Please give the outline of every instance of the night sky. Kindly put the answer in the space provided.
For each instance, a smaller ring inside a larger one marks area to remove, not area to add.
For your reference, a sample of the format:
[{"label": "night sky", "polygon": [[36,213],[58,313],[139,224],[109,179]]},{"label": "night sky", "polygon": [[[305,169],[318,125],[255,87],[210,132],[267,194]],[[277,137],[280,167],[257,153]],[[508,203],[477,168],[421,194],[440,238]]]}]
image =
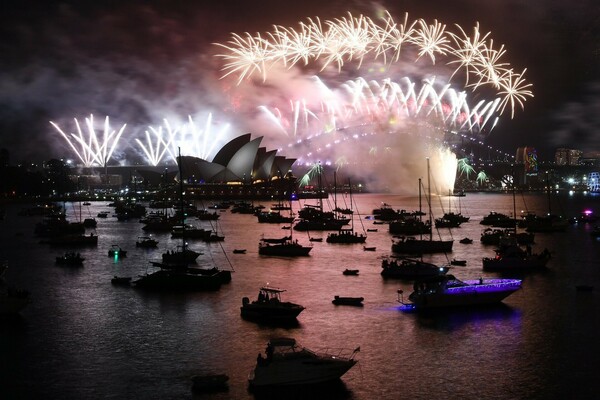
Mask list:
[{"label": "night sky", "polygon": [[[76,117],[82,119],[92,113],[101,117],[108,115],[118,124],[126,123],[133,132],[142,132],[148,125],[160,124],[163,118],[210,110],[218,121],[236,111],[236,101],[243,101],[227,95],[228,83],[220,79],[219,60],[214,57],[214,42],[227,42],[231,32],[266,32],[275,24],[297,28],[298,22],[318,16],[322,20],[344,17],[349,12],[373,17],[384,7],[400,22],[406,11],[411,19],[439,20],[451,28],[457,23],[468,31],[479,21],[481,32],[490,32],[495,44],[504,44],[507,51],[504,58],[518,71],[528,68],[525,77],[533,86],[534,98],[527,101],[524,110],[518,109],[513,120],[505,113],[486,141],[491,145],[512,154],[518,146],[536,146],[542,159],[551,159],[554,147],[563,146],[600,151],[600,6],[597,0],[473,0],[360,2],[356,1],[226,1],[18,1],[4,0],[0,17],[0,147],[10,149],[12,162],[28,159],[45,160],[68,153],[67,147],[47,121],[68,124]],[[237,128],[242,135],[247,128],[238,114]]]}]

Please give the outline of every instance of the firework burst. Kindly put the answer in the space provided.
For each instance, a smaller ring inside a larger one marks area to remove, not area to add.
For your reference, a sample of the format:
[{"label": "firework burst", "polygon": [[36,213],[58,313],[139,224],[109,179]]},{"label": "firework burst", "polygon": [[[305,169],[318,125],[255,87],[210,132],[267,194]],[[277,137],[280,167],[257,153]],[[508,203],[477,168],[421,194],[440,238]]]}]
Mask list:
[{"label": "firework burst", "polygon": [[340,71],[346,62],[356,62],[359,68],[367,57],[393,62],[400,61],[402,47],[408,46],[416,48],[416,61],[426,56],[434,65],[440,57],[449,65],[457,65],[453,75],[462,70],[465,76],[465,85],[474,91],[481,86],[489,86],[495,89],[501,100],[495,103],[495,110],[502,114],[508,106],[512,118],[517,106],[523,108],[526,99],[532,97],[531,84],[525,82],[524,76],[526,69],[517,74],[504,59],[506,51],[503,45],[495,47],[489,33],[482,34],[477,23],[471,36],[467,35],[464,29],[457,25],[457,32],[448,32],[446,25],[436,20],[431,24],[422,19],[410,22],[406,14],[403,23],[397,23],[387,11],[379,24],[362,15],[356,17],[349,13],[347,17],[322,22],[318,19],[308,19],[307,23],[300,23],[299,30],[275,25],[273,32],[253,35],[247,33],[243,35],[234,34],[227,43],[214,43],[225,52],[216,55],[223,60],[223,76],[238,75],[238,84],[258,73],[265,81],[271,67],[277,64],[290,68],[297,64],[321,63],[321,69],[334,65]]},{"label": "firework burst", "polygon": [[118,131],[111,129],[110,125],[109,116],[105,117],[102,136],[100,138],[96,132],[93,114],[90,114],[90,118],[85,118],[85,125],[88,129],[84,132],[78,120],[74,118],[77,133],[66,134],[56,123],[50,121],[50,123],[62,136],[66,141],[85,167],[90,167],[97,165],[104,167],[107,165],[126,127],[124,123]]}]

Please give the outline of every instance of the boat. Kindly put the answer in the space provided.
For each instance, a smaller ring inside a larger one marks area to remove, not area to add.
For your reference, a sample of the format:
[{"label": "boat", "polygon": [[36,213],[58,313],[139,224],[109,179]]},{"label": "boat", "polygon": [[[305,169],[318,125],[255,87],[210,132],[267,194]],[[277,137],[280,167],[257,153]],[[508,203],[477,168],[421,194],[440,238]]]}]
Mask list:
[{"label": "boat", "polygon": [[505,214],[493,211],[492,211],[486,216],[484,216],[480,222],[481,225],[487,225],[495,227],[514,227],[516,223],[516,220]]},{"label": "boat", "polygon": [[85,218],[82,223],[84,227],[89,228],[94,228],[97,226],[97,222],[95,218]]},{"label": "boat", "polygon": [[367,232],[376,232],[379,230],[376,228],[369,228],[368,227]]},{"label": "boat", "polygon": [[269,211],[267,212],[261,212],[256,215],[259,223],[291,223],[294,221],[294,217],[290,216],[286,216],[282,215],[280,211]]},{"label": "boat", "polygon": [[451,265],[458,266],[466,266],[467,262],[468,261],[464,260],[452,259],[450,262]]},{"label": "boat", "polygon": [[[367,236],[365,233],[358,234],[354,229],[354,218],[352,218],[350,228],[341,228],[336,232],[330,233],[327,235],[326,242],[329,243],[347,244],[364,243],[366,242]],[[350,203],[350,210],[353,206],[352,193],[351,189],[349,195]],[[337,193],[336,174],[334,170],[334,189]],[[337,195],[334,195],[334,201],[337,209]],[[348,184],[350,188],[352,187],[349,180]],[[360,213],[359,216],[360,219]],[[364,233],[364,227],[363,230]]]},{"label": "boat", "polygon": [[199,239],[206,240],[211,233],[212,232],[203,228],[199,228],[189,224],[185,225],[177,225],[173,226],[171,233],[171,238],[178,238],[195,239]]},{"label": "boat", "polygon": [[227,273],[230,271],[221,271],[216,269],[208,270],[203,270],[199,268],[188,267],[187,264],[174,266],[166,264],[154,263],[152,264],[161,268],[157,271],[140,276],[138,279],[132,282],[135,287],[148,290],[157,291],[188,291],[192,292],[197,291],[215,291],[220,289],[222,283],[224,283],[224,275],[221,273]]},{"label": "boat", "polygon": [[101,212],[100,211],[97,215],[98,218],[108,218],[108,215],[109,213],[105,211]]},{"label": "boat", "polygon": [[201,209],[203,210],[197,210],[195,215],[198,220],[209,220],[207,221],[217,220],[220,218],[220,214],[215,211],[211,212],[210,211],[206,209]]},{"label": "boat", "polygon": [[22,310],[31,302],[30,294],[28,291],[9,285],[5,279],[5,274],[8,268],[7,264],[2,264],[0,267],[0,315],[11,315],[19,313]]},{"label": "boat", "polygon": [[312,242],[322,242],[323,240],[323,238],[322,237],[316,238],[318,237],[313,237],[309,238],[309,241]]},{"label": "boat", "polygon": [[419,219],[415,216],[411,216],[411,217],[389,222],[388,233],[395,235],[411,235],[430,234],[432,231],[431,223],[428,221],[423,221]]},{"label": "boat", "polygon": [[196,260],[202,253],[194,251],[188,248],[186,244],[181,246],[177,246],[176,250],[169,250],[162,254],[162,261],[165,263],[176,264],[180,264],[185,263],[190,264],[196,262]]},{"label": "boat", "polygon": [[357,269],[346,269],[343,271],[343,275],[353,275],[355,276],[359,274],[359,270]]},{"label": "boat", "polygon": [[[175,251],[168,251],[162,254],[162,263],[152,262],[152,265],[159,267],[159,270],[142,276],[133,283],[137,287],[157,291],[214,291],[220,289],[221,284],[231,281],[231,271],[222,270],[214,266],[208,269],[189,267],[188,264],[193,264],[201,253],[188,249],[185,239],[185,233],[181,237],[182,243]],[[182,160],[180,152],[177,160],[179,171],[179,193],[180,209],[184,210],[184,196],[183,183],[184,177],[182,169]],[[185,217],[184,213],[180,213],[180,224],[184,227],[183,232],[185,232]]]},{"label": "boat", "polygon": [[299,243],[297,239],[293,239],[293,230],[290,230],[291,235],[280,238],[261,238],[259,242],[259,247],[258,251],[259,255],[289,257],[308,256],[313,246],[305,246]]},{"label": "boat", "polygon": [[78,253],[72,252],[68,252],[64,254],[64,255],[56,257],[56,264],[62,265],[77,266],[82,266],[85,259]]},{"label": "boat", "polygon": [[481,233],[480,242],[485,245],[498,245],[509,242],[515,241],[520,244],[525,245],[534,243],[535,234],[528,232],[517,232],[516,228],[487,228]]},{"label": "boat", "polygon": [[459,241],[462,244],[472,244],[473,242],[473,240],[467,237],[464,238]]},{"label": "boat", "polygon": [[[454,195],[451,195],[449,189],[449,198],[448,196],[449,204],[449,211],[446,213],[444,213],[442,219],[456,223],[460,224],[463,223],[469,222],[470,218],[463,215],[462,214],[460,208],[461,208],[460,199],[459,200],[459,212],[457,213],[451,211],[451,198],[452,196],[456,197],[458,196]],[[463,191],[463,195],[458,197],[460,197],[464,196],[464,192]]]},{"label": "boat", "polygon": [[531,253],[531,247],[527,245],[527,250],[523,250],[518,244],[509,244],[496,249],[496,257],[483,257],[483,271],[506,272],[523,271],[544,269],[551,257],[550,253],[546,248],[541,254]]},{"label": "boat", "polygon": [[453,242],[452,240],[438,240],[418,239],[413,236],[402,236],[393,241],[392,250],[394,253],[407,254],[420,254],[443,253],[452,252]]},{"label": "boat", "polygon": [[405,258],[398,260],[394,259],[390,260],[385,258],[382,262],[382,269],[381,274],[383,278],[394,278],[411,280],[445,275],[450,269],[448,266],[440,266],[420,260],[412,258]]},{"label": "boat", "polygon": [[121,277],[115,276],[111,279],[111,283],[114,285],[118,285],[129,286],[132,280],[132,278],[130,277]]},{"label": "boat", "polygon": [[251,302],[247,296],[242,298],[241,314],[242,318],[255,320],[270,321],[293,321],[306,308],[301,305],[289,302],[285,302],[281,301],[281,293],[285,292],[285,289],[266,286],[260,288],[257,299]]},{"label": "boat", "polygon": [[[322,231],[329,230],[338,231],[342,229],[342,226],[348,224],[351,220],[348,218],[341,218],[335,215],[335,213],[331,211],[324,211],[322,198],[319,196],[317,205],[311,205],[305,204],[303,208],[299,210],[298,215],[300,219],[293,227],[294,230],[301,231]],[[321,176],[321,172],[318,174],[319,190],[322,191]]]},{"label": "boat", "polygon": [[332,301],[333,304],[338,305],[363,306],[363,302],[364,298],[362,297],[347,297],[335,295],[333,300]]},{"label": "boat", "polygon": [[276,244],[284,243],[290,240],[292,240],[292,236],[283,236],[285,237],[277,238],[266,238],[262,237],[261,240],[261,241],[265,243]]},{"label": "boat", "polygon": [[[428,239],[422,237],[418,238],[411,236],[401,236],[392,243],[392,251],[396,253],[407,254],[420,254],[443,253],[447,253],[452,251],[453,244],[454,240],[433,240],[432,231],[430,231]],[[429,196],[427,197],[429,208],[428,214],[431,221],[432,216],[431,199],[431,184],[428,183]],[[430,179],[430,168],[429,159],[427,159],[427,164],[428,182]],[[419,204],[421,201],[421,180],[419,177]]]},{"label": "boat", "polygon": [[235,254],[244,254],[246,253],[246,249],[234,249],[233,252]]},{"label": "boat", "polygon": [[363,250],[366,251],[376,251],[376,247],[372,246],[371,247],[365,246],[363,246]]},{"label": "boat", "polygon": [[149,248],[156,248],[159,242],[156,240],[150,237],[146,236],[140,236],[142,237],[138,237],[138,239],[136,242],[136,247]]},{"label": "boat", "polygon": [[208,374],[206,375],[197,375],[192,377],[192,390],[196,392],[209,392],[224,391],[228,390],[228,383],[229,377],[225,374]]},{"label": "boat", "polygon": [[72,234],[55,237],[50,238],[47,242],[51,246],[97,246],[98,242],[98,236],[92,233],[88,235],[80,234]]},{"label": "boat", "polygon": [[548,210],[546,214],[547,215],[539,216],[531,212],[527,213],[521,222],[521,226],[524,227],[527,232],[540,232],[549,233],[566,232],[566,231],[570,224],[568,219],[556,214],[552,214],[551,203],[551,185],[549,181],[549,175],[546,174],[546,190],[548,205]]},{"label": "boat", "polygon": [[250,388],[286,386],[313,384],[327,382],[339,379],[358,362],[355,357],[360,350],[360,346],[353,350],[340,350],[334,354],[330,351],[314,351],[300,345],[292,338],[273,338],[268,342],[265,358],[260,352],[255,366],[248,377]]},{"label": "boat", "polygon": [[352,229],[341,229],[336,233],[330,233],[327,235],[326,242],[329,243],[354,244],[355,243],[366,243],[367,236],[363,234],[358,234]]},{"label": "boat", "polygon": [[108,251],[108,256],[110,257],[114,257],[118,258],[119,257],[123,258],[127,256],[127,251],[120,248],[120,246],[116,245],[112,245],[112,246]]},{"label": "boat", "polygon": [[290,257],[303,256],[308,256],[311,250],[312,250],[312,246],[304,246],[299,243],[297,239],[295,240],[289,239],[284,242],[280,243],[271,243],[260,240],[258,253],[259,252],[260,255]]},{"label": "boat", "polygon": [[449,274],[441,276],[415,281],[413,287],[414,291],[408,297],[409,302],[403,302],[403,290],[398,290],[398,301],[403,305],[402,310],[409,311],[413,310],[446,308],[451,307],[488,305],[500,303],[507,297],[520,289],[522,281],[517,279],[480,278],[475,280],[460,280]]}]

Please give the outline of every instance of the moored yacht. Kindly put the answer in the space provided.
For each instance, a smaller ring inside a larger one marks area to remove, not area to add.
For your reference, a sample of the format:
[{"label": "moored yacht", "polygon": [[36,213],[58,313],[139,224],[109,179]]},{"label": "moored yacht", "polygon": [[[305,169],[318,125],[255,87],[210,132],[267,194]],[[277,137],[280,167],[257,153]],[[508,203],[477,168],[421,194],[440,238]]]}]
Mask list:
[{"label": "moored yacht", "polygon": [[303,246],[296,240],[289,238],[277,243],[270,242],[263,239],[262,238],[259,244],[259,255],[277,256],[290,257],[304,256],[308,256],[311,250],[312,250],[312,246]]},{"label": "moored yacht", "polygon": [[398,293],[399,297],[398,301],[403,304],[402,310],[411,310],[443,308],[450,307],[484,305],[499,303],[508,296],[521,288],[521,279],[496,279],[482,278],[475,280],[467,280],[461,281],[451,274],[437,277],[416,281],[413,287],[414,291],[410,294],[408,298],[411,302],[404,302],[402,296],[403,292],[399,289]]},{"label": "moored yacht", "polygon": [[381,274],[384,278],[417,279],[445,275],[449,270],[449,266],[438,266],[434,264],[411,258],[404,258],[406,259],[394,260],[383,259],[382,264],[382,269]]},{"label": "moored yacht", "polygon": [[260,353],[256,365],[250,374],[248,380],[251,387],[264,387],[313,384],[337,380],[358,362],[355,358],[360,349],[348,350],[341,350],[335,354],[330,352],[316,352],[299,345],[294,338],[274,338],[268,342],[265,359]]},{"label": "moored yacht", "polygon": [[282,321],[295,320],[298,315],[306,308],[294,303],[281,301],[281,293],[285,292],[285,289],[265,286],[260,288],[257,299],[251,302],[248,297],[243,297],[242,301],[241,312],[242,317],[248,319],[271,321]]},{"label": "moored yacht", "polygon": [[524,271],[533,270],[544,269],[551,257],[550,252],[546,249],[541,253],[532,253],[531,246],[527,246],[527,251],[515,244],[510,244],[502,247],[496,250],[496,257],[485,257],[482,259],[483,265],[483,270],[487,271],[502,272]]}]

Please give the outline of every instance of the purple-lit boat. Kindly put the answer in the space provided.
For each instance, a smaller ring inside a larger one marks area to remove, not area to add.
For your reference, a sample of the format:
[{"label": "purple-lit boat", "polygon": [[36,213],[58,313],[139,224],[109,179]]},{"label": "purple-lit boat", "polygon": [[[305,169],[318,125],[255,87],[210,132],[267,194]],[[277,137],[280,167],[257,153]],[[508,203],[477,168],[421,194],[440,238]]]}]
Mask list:
[{"label": "purple-lit boat", "polygon": [[475,280],[466,280],[462,281],[451,275],[445,275],[414,282],[414,291],[408,296],[409,302],[404,302],[401,289],[398,292],[399,300],[403,305],[403,310],[414,310],[464,306],[485,305],[499,303],[508,296],[521,288],[521,279],[495,279],[482,278]]}]

